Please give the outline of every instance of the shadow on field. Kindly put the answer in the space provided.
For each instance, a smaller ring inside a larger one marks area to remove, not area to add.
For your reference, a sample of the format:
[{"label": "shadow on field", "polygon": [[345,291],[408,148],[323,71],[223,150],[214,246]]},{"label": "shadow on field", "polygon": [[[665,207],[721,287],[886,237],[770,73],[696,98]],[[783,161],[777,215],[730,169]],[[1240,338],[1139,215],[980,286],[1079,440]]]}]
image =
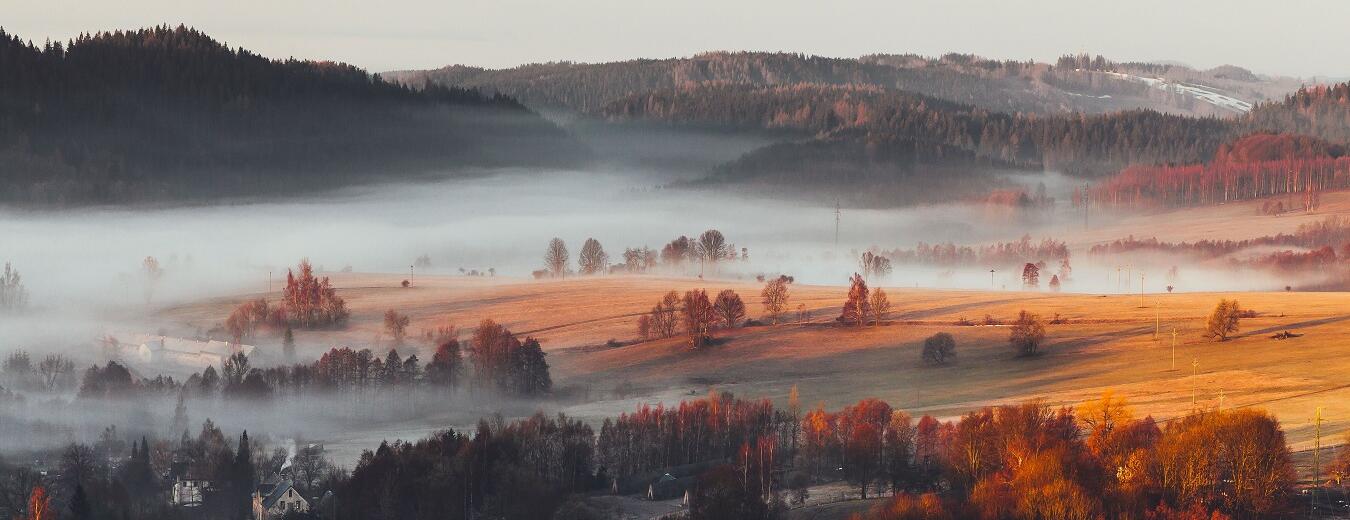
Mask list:
[{"label": "shadow on field", "polygon": [[1310,320],[1291,324],[1279,325],[1251,331],[1241,334],[1235,337],[1248,337],[1269,334],[1283,331],[1300,329],[1318,326],[1350,320],[1350,315],[1343,315],[1314,320]]}]

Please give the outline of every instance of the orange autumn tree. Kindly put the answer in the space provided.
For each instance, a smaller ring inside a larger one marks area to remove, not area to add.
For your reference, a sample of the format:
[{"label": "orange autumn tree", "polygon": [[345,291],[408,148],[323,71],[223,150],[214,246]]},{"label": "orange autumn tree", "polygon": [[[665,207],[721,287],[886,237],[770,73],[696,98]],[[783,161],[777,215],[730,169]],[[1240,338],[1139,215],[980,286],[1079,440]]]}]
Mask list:
[{"label": "orange autumn tree", "polygon": [[27,515],[21,518],[28,520],[54,520],[56,517],[56,511],[52,509],[51,498],[43,486],[39,485],[33,488],[28,501]]}]

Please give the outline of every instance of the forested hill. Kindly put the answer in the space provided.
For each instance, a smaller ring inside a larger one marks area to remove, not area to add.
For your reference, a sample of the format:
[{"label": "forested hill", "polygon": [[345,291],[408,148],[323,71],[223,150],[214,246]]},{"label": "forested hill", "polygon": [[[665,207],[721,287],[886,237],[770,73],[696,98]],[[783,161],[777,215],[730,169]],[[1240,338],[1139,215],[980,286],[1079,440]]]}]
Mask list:
[{"label": "forested hill", "polygon": [[538,165],[577,161],[584,153],[563,131],[508,97],[455,87],[412,89],[385,81],[358,68],[341,63],[267,59],[243,49],[232,49],[193,29],[178,26],[82,35],[65,45],[53,43],[38,47],[0,31],[0,201],[32,204],[76,204],[198,199],[238,195],[283,195],[388,177],[477,166]]},{"label": "forested hill", "polygon": [[1181,66],[1140,63],[1115,63],[1100,57],[1068,56],[1054,64],[1026,61],[997,61],[959,53],[933,58],[911,55],[873,55],[856,58],[832,58],[791,53],[709,52],[688,58],[648,59],[592,64],[563,62],[525,65],[504,70],[455,65],[433,70],[385,72],[385,78],[418,87],[427,84],[479,88],[508,94],[535,108],[565,109],[589,115],[616,99],[655,90],[721,83],[766,87],[808,83],[826,85],[857,85],[902,90],[998,111],[1047,114],[1072,112],[1101,113],[1134,109],[1151,109],[1175,114],[1231,116],[1240,111],[1208,102],[1174,86],[1202,83],[1209,89],[1251,103],[1276,99],[1299,87],[1297,79],[1262,77],[1231,65],[1204,71]]},{"label": "forested hill", "polygon": [[[906,150],[916,143],[963,151],[988,162],[1088,175],[1105,174],[1134,163],[1184,162],[1211,156],[1231,132],[1232,122],[1215,118],[1195,118],[1138,110],[1099,115],[1066,114],[1056,115],[1007,114],[905,92],[869,87],[846,87],[803,84],[783,87],[757,87],[738,85],[707,85],[638,94],[610,103],[600,113],[610,121],[662,121],[668,123],[799,129],[830,139],[864,139],[872,149],[900,142]],[[782,146],[755,154],[788,151]],[[832,159],[849,160],[847,155],[831,153]]]},{"label": "forested hill", "polygon": [[1310,135],[1333,142],[1350,144],[1350,82],[1332,85],[1322,85],[1302,88],[1280,101],[1258,105],[1246,119],[1247,126],[1253,129],[1279,131]]}]

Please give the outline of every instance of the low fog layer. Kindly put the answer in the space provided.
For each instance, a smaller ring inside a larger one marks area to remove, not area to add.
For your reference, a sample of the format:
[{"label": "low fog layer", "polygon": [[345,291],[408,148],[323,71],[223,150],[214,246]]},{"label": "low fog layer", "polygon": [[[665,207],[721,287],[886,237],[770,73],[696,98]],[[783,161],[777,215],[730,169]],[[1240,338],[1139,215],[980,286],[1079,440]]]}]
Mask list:
[{"label": "low fog layer", "polygon": [[[524,278],[543,266],[544,245],[555,236],[566,240],[574,256],[588,236],[599,240],[616,263],[627,246],[658,249],[673,238],[718,228],[736,248],[748,247],[749,261],[732,263],[720,271],[723,277],[790,274],[800,283],[842,285],[857,268],[857,253],[869,249],[913,248],[917,242],[971,244],[1056,236],[1047,221],[1079,222],[1065,206],[1050,211],[1050,219],[979,205],[952,204],[889,210],[842,209],[837,215],[835,205],[776,200],[743,193],[662,189],[672,176],[615,167],[606,171],[491,171],[470,179],[366,187],[287,201],[188,207],[0,213],[0,257],[20,270],[32,301],[27,314],[0,317],[0,355],[23,347],[37,357],[58,350],[75,360],[78,373],[99,360],[97,337],[108,332],[151,332],[166,325],[155,318],[156,309],[190,300],[261,292],[282,287],[287,268],[306,256],[321,270],[404,273],[424,254],[431,262],[417,272],[452,275],[464,270],[495,271],[498,276]],[[279,405],[236,411],[221,403],[191,401],[192,431],[208,416],[230,431],[260,430],[274,437],[327,439],[341,461],[348,462],[383,438],[414,438],[440,427],[472,425],[477,418],[499,412],[511,417],[530,413],[538,404],[464,398],[451,402],[436,398],[403,400],[399,407],[357,417],[340,417],[347,403],[318,400],[298,415]],[[63,413],[43,416],[44,403],[30,400],[21,410],[43,424],[10,424],[1,450],[56,446],[72,440],[88,442],[109,423],[163,435],[174,406],[170,399],[100,408],[78,403],[49,407]],[[1152,272],[1147,291],[1161,291],[1164,270],[1180,263],[1187,290],[1270,289],[1276,283],[1268,278],[1190,268],[1183,258],[1137,257],[1127,284],[1114,265],[1096,265],[1080,251],[1074,251],[1074,279],[1063,290],[1081,292],[1138,292],[1138,270]],[[991,275],[986,267],[930,267],[900,264],[880,285],[1013,290],[1022,288],[1019,270],[1003,267]],[[1072,188],[1053,176],[1016,179],[1031,186],[1044,182],[1055,197]],[[153,281],[142,266],[147,255],[156,258],[163,273]],[[1056,267],[1052,263],[1041,280],[1042,288]],[[27,431],[42,440],[18,437]]]}]

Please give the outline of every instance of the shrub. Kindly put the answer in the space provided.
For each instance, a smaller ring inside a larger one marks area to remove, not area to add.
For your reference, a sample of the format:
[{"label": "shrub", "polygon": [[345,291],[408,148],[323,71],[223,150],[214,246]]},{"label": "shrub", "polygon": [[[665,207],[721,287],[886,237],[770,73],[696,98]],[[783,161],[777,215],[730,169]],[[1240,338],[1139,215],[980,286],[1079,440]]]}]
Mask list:
[{"label": "shrub", "polygon": [[1019,314],[1017,320],[1013,323],[1009,338],[1009,342],[1020,357],[1032,356],[1038,353],[1039,344],[1043,341],[1045,333],[1045,327],[1038,315],[1022,310]]},{"label": "shrub", "polygon": [[943,332],[939,332],[925,339],[922,351],[922,358],[925,363],[931,365],[943,365],[956,356],[955,350],[956,346],[953,336],[949,333]]}]

